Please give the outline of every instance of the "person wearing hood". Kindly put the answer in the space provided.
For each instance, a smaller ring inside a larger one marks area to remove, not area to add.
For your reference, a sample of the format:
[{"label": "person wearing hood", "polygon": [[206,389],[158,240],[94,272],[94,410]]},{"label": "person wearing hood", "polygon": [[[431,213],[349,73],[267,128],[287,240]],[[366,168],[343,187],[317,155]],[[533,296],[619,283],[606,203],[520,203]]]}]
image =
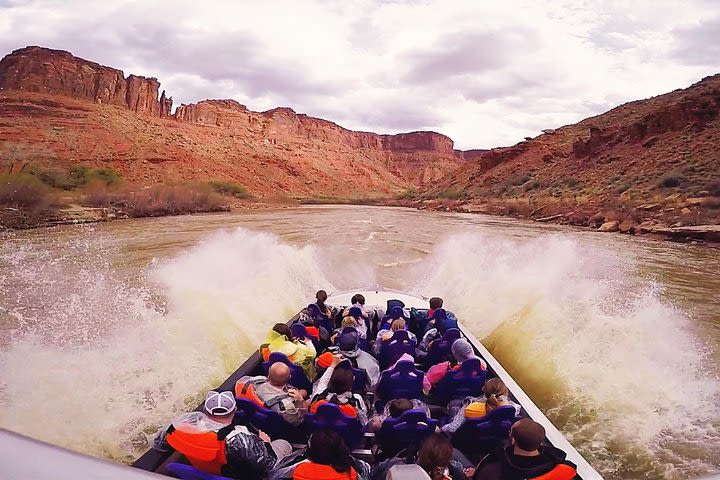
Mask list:
[{"label": "person wearing hood", "polygon": [[[473,347],[466,339],[461,338],[452,343],[451,350],[452,354],[456,362],[456,366],[452,366],[450,362],[446,361],[432,366],[428,370],[426,375],[431,384],[435,385],[440,382],[449,369],[458,369],[461,364],[467,360],[479,358],[475,354]],[[479,359],[483,370],[487,370],[487,364],[483,359]]]},{"label": "person wearing hood", "polygon": [[545,430],[543,426],[529,419],[521,419],[512,426],[509,435],[511,445],[505,448],[499,448],[486,456],[479,464],[473,477],[474,480],[516,480],[533,479],[541,477],[545,480],[570,480],[576,478],[577,472],[576,467],[573,463],[566,460],[566,454],[561,450],[551,446],[542,445],[545,435]]},{"label": "person wearing hood", "polygon": [[339,352],[345,359],[349,360],[353,367],[365,370],[367,374],[368,382],[368,388],[371,389],[375,387],[379,381],[380,375],[380,371],[378,361],[369,353],[364,351],[359,348],[359,334],[355,332],[350,332],[340,335],[338,342]]},{"label": "person wearing hood", "polygon": [[428,352],[433,341],[440,339],[449,328],[457,328],[457,321],[454,316],[449,315],[444,309],[440,308],[434,310],[427,325],[427,329],[424,334],[417,348],[417,359],[424,359]]},{"label": "person wearing hood", "polygon": [[285,354],[291,362],[292,362],[302,367],[309,380],[315,379],[314,362],[317,353],[314,345],[310,339],[294,339],[289,327],[283,323],[277,323],[266,337],[265,341],[260,347],[260,352],[264,361],[268,360],[271,353],[277,352]]}]

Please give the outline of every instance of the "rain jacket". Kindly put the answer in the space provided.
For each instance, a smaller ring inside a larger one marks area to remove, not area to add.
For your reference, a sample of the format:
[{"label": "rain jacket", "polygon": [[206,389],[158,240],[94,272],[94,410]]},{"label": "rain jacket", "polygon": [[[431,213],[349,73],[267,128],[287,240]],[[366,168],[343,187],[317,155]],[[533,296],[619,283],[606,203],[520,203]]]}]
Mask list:
[{"label": "rain jacket", "polygon": [[505,448],[500,448],[487,455],[481,462],[477,469],[474,480],[524,480],[528,479],[557,480],[569,480],[576,477],[575,465],[566,460],[566,453],[552,446],[543,446],[539,447],[540,455],[533,457],[521,457],[513,454],[513,446]]},{"label": "rain jacket", "polygon": [[314,365],[314,360],[317,354],[314,346],[311,341],[304,342],[299,340],[293,341],[288,340],[287,337],[272,330],[268,333],[264,343],[260,347],[260,351],[266,361],[270,353],[278,352],[286,355],[293,362],[302,367],[309,379],[315,378]]}]

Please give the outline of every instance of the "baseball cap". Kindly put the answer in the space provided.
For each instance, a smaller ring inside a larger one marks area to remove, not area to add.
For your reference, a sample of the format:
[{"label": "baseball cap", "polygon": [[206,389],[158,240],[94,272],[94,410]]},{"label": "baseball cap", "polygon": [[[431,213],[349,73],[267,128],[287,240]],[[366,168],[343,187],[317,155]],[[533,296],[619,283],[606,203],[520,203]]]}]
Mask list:
[{"label": "baseball cap", "polygon": [[234,412],[236,408],[236,403],[235,398],[232,392],[228,391],[216,392],[218,391],[210,391],[206,396],[204,407],[206,411],[212,415],[225,415]]},{"label": "baseball cap", "polygon": [[357,348],[359,340],[359,335],[355,332],[348,332],[340,335],[338,345],[341,351],[345,351],[347,352],[355,350]]}]

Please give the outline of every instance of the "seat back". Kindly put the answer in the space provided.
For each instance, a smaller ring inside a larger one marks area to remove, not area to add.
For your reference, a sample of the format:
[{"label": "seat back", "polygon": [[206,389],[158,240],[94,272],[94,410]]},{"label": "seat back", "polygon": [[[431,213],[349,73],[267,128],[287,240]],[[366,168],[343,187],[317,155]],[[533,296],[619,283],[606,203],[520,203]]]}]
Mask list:
[{"label": "seat back", "polygon": [[169,463],[167,466],[167,471],[177,478],[184,480],[232,480],[227,477],[219,476],[204,472],[190,465],[178,463]]},{"label": "seat back", "polygon": [[308,304],[307,310],[309,314],[314,320],[316,326],[324,328],[329,332],[332,332],[334,329],[334,321],[321,312],[317,304]]},{"label": "seat back", "polygon": [[422,409],[414,409],[403,412],[401,416],[397,418],[390,417],[385,420],[376,435],[376,439],[385,459],[394,456],[401,451],[411,446],[418,445],[429,435],[435,430],[438,424],[438,420],[428,418]]},{"label": "seat back", "polygon": [[403,330],[398,330],[388,339],[381,342],[380,346],[379,359],[380,369],[385,370],[395,363],[402,355],[406,353],[410,355],[414,358],[416,354],[415,350],[416,346],[416,342],[410,339],[407,331]]},{"label": "seat back", "polygon": [[351,364],[349,360],[345,359],[346,360],[341,361],[336,368],[347,368],[352,369],[354,377],[352,388],[352,393],[359,393],[364,395],[366,393],[368,380],[367,373],[364,369],[356,368]]},{"label": "seat back", "polygon": [[315,335],[311,335],[307,328],[304,324],[296,322],[292,324],[290,328],[292,334],[295,339],[309,339],[313,344],[316,350],[316,351],[320,351],[320,341],[319,336]]},{"label": "seat back", "polygon": [[454,434],[452,440],[453,446],[472,459],[475,460],[495,448],[503,441],[507,439],[511,426],[518,420],[515,407],[511,405],[503,405],[494,409],[482,417],[475,419],[467,419]]},{"label": "seat back", "polygon": [[327,403],[319,406],[315,414],[305,414],[305,424],[307,425],[309,433],[326,428],[333,430],[339,434],[350,448],[357,448],[360,444],[363,438],[362,426],[357,418],[344,415],[340,410],[338,406],[331,403]]},{"label": "seat back", "polygon": [[273,363],[280,362],[285,364],[289,367],[291,375],[289,382],[289,384],[299,389],[303,389],[308,392],[312,392],[312,384],[307,377],[302,367],[290,361],[286,355],[278,352],[272,352],[268,358],[268,361],[262,363],[263,374],[267,375],[270,367]]},{"label": "seat back", "polygon": [[455,328],[451,328],[444,333],[441,339],[434,341],[431,345],[425,360],[425,364],[427,367],[446,361],[451,360],[452,354],[451,347],[454,342],[461,337],[461,332]]},{"label": "seat back", "polygon": [[487,371],[483,369],[479,358],[472,358],[463,362],[458,369],[448,371],[433,390],[433,394],[434,400],[444,404],[454,399],[464,398],[468,396],[480,396],[487,377]]},{"label": "seat back", "polygon": [[251,426],[268,434],[273,440],[278,439],[283,439],[293,442],[298,440],[302,441],[303,432],[286,421],[281,414],[273,410],[259,407],[253,402],[244,398],[236,398],[237,409],[235,416],[235,422],[240,425]]},{"label": "seat back", "polygon": [[393,369],[383,371],[377,389],[378,396],[383,402],[387,402],[392,399],[404,398],[411,399],[421,399],[423,396],[423,381],[425,376],[424,372],[417,370],[412,361],[402,361],[397,363]]}]

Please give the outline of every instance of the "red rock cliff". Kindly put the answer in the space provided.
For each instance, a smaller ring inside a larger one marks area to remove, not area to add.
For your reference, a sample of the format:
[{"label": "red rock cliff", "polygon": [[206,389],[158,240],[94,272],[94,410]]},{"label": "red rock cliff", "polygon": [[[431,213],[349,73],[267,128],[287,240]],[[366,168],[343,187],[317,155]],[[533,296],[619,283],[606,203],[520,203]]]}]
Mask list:
[{"label": "red rock cliff", "polygon": [[160,85],[157,79],[131,75],[126,79],[122,71],[76,57],[69,52],[34,46],[30,46],[15,51],[0,60],[0,90],[13,90],[60,95],[99,103],[123,106],[138,113],[157,116],[169,116],[173,99],[163,97],[162,101],[158,101],[158,89]]}]

